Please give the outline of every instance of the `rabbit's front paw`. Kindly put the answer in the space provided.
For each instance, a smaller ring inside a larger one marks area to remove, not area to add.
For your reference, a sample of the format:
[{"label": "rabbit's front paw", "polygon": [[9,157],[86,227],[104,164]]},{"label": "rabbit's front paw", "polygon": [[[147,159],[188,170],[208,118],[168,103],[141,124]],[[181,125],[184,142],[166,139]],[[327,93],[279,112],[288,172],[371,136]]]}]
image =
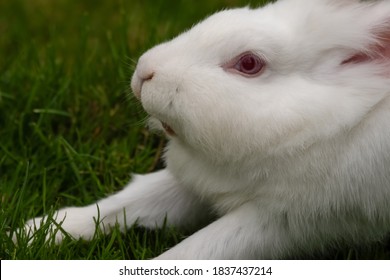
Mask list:
[{"label": "rabbit's front paw", "polygon": [[28,220],[23,228],[18,230],[19,232],[13,238],[16,243],[19,235],[23,232],[31,240],[43,233],[46,237],[46,240],[53,240],[57,243],[60,243],[66,235],[76,239],[82,238],[83,239],[91,239],[94,235],[97,223],[96,219],[88,213],[88,209],[84,208],[71,207],[62,209],[49,216],[38,217]]}]

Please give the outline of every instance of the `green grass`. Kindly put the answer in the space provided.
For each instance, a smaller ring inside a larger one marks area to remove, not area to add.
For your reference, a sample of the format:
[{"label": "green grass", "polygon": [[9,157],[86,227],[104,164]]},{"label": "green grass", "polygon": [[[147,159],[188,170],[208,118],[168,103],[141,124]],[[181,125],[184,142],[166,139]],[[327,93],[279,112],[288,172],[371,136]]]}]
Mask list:
[{"label": "green grass", "polygon": [[[89,204],[120,189],[129,181],[131,173],[147,173],[160,167],[159,156],[165,140],[149,133],[145,128],[144,121],[146,116],[141,107],[130,95],[129,82],[137,57],[151,46],[168,39],[189,28],[202,18],[221,8],[246,5],[249,1],[239,0],[216,0],[182,1],[147,0],[137,1],[115,0],[111,1],[73,0],[5,0],[0,2],[0,207],[0,259],[149,259],[181,240],[185,234],[169,227],[154,232],[134,227],[122,234],[116,229],[106,237],[98,232],[96,238],[89,242],[68,238],[59,245],[54,245],[52,241],[44,239],[45,225],[32,244],[21,232],[19,244],[15,246],[8,234],[23,225],[27,219],[45,213],[50,213],[63,206],[80,206]],[[335,254],[331,258],[390,258],[389,250],[380,244],[365,250],[350,249]]]}]

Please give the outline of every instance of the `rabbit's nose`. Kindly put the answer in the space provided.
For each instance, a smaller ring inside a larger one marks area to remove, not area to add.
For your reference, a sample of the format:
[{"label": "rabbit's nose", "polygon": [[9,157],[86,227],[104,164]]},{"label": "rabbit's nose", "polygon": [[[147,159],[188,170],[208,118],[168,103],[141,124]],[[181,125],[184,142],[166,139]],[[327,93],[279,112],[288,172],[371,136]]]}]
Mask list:
[{"label": "rabbit's nose", "polygon": [[153,80],[152,79],[154,75],[154,70],[145,63],[140,60],[139,62],[132,78],[131,85],[133,91],[135,96],[139,99],[141,99],[141,93],[143,84],[147,81]]},{"label": "rabbit's nose", "polygon": [[149,74],[145,75],[141,75],[136,71],[133,76],[132,79],[131,83],[131,87],[136,98],[141,99],[141,94],[143,83],[152,79],[154,75],[154,72],[150,72]]}]

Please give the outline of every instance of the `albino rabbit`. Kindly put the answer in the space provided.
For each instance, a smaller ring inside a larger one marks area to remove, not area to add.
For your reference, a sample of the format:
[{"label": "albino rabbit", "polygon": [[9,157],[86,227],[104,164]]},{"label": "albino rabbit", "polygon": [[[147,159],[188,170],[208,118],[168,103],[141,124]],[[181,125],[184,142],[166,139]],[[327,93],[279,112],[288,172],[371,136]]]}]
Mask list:
[{"label": "albino rabbit", "polygon": [[[151,117],[152,123],[165,132],[169,140],[165,153],[166,169],[145,176],[138,175],[120,192],[86,207],[61,209],[54,215],[65,231],[76,238],[91,239],[95,230],[95,221],[99,216],[100,226],[107,232],[116,222],[123,227],[136,221],[139,225],[151,228],[161,226],[167,217],[167,224],[181,227],[207,225],[161,255],[157,259],[222,259],[285,258],[303,252],[310,253],[338,242],[348,244],[381,240],[390,232],[390,1],[364,2],[353,0],[282,0],[257,9],[242,8],[222,11],[213,15],[173,40],[154,47],[140,58],[131,83],[133,91]],[[45,217],[29,220],[25,228],[36,231]],[[63,234],[58,230],[56,238],[60,242]]]}]

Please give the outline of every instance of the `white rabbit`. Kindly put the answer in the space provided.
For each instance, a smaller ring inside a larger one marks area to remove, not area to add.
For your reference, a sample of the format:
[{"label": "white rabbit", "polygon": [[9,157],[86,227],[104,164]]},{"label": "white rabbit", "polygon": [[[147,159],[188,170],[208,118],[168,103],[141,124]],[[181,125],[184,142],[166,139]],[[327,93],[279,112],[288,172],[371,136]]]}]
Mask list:
[{"label": "white rabbit", "polygon": [[[159,129],[164,130],[169,140],[165,153],[166,169],[145,176],[138,175],[120,192],[87,207],[62,209],[55,214],[56,220],[72,237],[90,239],[95,232],[95,220],[99,217],[101,227],[107,231],[116,223],[130,225],[136,221],[139,225],[152,228],[163,224],[165,217],[171,226],[197,226],[210,222],[177,245],[160,255],[157,259],[220,259],[285,258],[303,252],[310,253],[336,243],[349,244],[382,240],[390,231],[390,1],[364,2],[353,0],[281,0],[258,9],[242,8],[222,11],[213,15],[173,40],[154,47],[140,58],[131,83],[134,92]],[[31,219],[25,227],[37,230],[45,217]],[[63,235],[58,231],[56,237],[59,242]]]}]

